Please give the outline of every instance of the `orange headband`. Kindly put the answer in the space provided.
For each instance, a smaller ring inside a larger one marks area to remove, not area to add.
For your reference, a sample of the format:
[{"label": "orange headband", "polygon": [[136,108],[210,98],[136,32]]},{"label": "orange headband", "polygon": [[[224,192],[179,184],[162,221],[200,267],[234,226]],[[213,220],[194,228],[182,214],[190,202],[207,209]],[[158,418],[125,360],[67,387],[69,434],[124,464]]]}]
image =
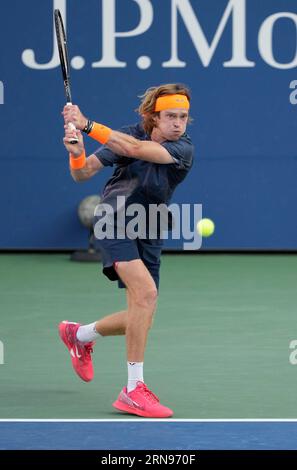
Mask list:
[{"label": "orange headband", "polygon": [[157,112],[173,108],[183,108],[188,109],[190,108],[190,104],[188,99],[187,96],[179,94],[176,94],[172,95],[167,95],[157,98],[155,106],[155,112]]}]

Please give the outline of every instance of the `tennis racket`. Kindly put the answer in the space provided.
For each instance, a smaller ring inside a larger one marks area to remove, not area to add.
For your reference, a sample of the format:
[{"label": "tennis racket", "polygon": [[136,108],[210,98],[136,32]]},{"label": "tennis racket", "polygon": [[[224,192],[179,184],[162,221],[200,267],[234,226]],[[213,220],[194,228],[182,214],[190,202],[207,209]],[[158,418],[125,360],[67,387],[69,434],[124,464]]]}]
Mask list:
[{"label": "tennis racket", "polygon": [[[70,84],[70,71],[67,46],[67,41],[63,22],[61,14],[59,9],[55,9],[54,14],[55,27],[58,47],[61,67],[63,79],[66,98],[66,105],[72,105],[71,91]],[[68,125],[71,130],[76,130],[75,125],[69,121]],[[78,139],[73,137],[70,143],[74,144],[78,143]]]}]

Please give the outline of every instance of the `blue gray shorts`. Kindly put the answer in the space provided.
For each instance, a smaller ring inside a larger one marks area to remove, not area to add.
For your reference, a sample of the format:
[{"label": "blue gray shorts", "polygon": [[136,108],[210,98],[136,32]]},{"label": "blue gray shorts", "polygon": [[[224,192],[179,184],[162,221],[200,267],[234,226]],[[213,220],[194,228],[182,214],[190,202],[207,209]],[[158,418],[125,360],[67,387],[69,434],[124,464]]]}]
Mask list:
[{"label": "blue gray shorts", "polygon": [[160,260],[163,242],[163,239],[140,239],[138,238],[134,240],[129,238],[121,239],[106,239],[100,240],[96,240],[96,245],[100,250],[102,256],[103,272],[111,281],[118,281],[118,287],[125,288],[125,284],[120,280],[114,268],[115,263],[123,261],[130,261],[136,259],[141,259],[147,268],[155,282],[157,288],[159,288],[159,280]]}]

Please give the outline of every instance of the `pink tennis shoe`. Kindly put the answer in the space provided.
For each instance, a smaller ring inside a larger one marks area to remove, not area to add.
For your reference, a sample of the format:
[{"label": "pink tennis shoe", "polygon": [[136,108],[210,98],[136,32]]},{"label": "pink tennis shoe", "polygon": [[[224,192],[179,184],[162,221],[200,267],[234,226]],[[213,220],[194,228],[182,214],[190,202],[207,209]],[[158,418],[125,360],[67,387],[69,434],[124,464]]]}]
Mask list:
[{"label": "pink tennis shoe", "polygon": [[78,376],[83,380],[87,382],[91,381],[94,377],[94,373],[91,354],[93,351],[94,342],[85,343],[79,342],[76,336],[78,328],[82,325],[78,323],[66,321],[62,321],[59,325],[59,334],[62,340],[68,349],[70,353],[73,367]]},{"label": "pink tennis shoe", "polygon": [[151,391],[148,388],[144,383],[139,381],[136,388],[132,392],[127,393],[127,389],[125,386],[119,395],[117,400],[113,403],[113,407],[121,411],[128,413],[133,414],[144,417],[151,418],[168,418],[173,415],[173,411],[170,409],[160,404],[158,397]]}]

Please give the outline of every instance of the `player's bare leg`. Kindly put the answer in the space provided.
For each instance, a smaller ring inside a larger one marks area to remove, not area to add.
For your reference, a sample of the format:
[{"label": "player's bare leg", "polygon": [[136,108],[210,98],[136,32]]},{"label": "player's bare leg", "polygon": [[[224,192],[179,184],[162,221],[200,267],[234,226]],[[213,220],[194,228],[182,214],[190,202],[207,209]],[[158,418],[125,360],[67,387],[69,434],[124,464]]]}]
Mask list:
[{"label": "player's bare leg", "polygon": [[127,262],[118,262],[116,269],[119,276],[127,287],[127,300],[128,304],[126,334],[127,360],[130,362],[143,362],[148,332],[151,326],[154,312],[156,307],[158,292],[154,281],[149,272],[142,261],[138,259]]},{"label": "player's bare leg", "polygon": [[123,310],[125,311],[118,312],[104,317],[95,323],[95,327],[97,332],[102,336],[108,336],[125,335],[126,331],[127,323],[127,310]]},{"label": "player's bare leg", "polygon": [[[148,333],[151,326],[156,305],[158,295],[156,286],[154,281],[144,264],[141,260],[133,260],[133,261],[117,263],[116,269],[118,274],[127,288],[127,298],[128,304],[126,334],[126,342],[128,366],[128,387],[124,387],[113,406],[118,410],[144,417],[148,417],[163,418],[172,416],[173,412],[168,408],[160,404],[159,400],[148,388],[143,381],[143,363]],[[139,378],[137,381],[137,374]]]}]

